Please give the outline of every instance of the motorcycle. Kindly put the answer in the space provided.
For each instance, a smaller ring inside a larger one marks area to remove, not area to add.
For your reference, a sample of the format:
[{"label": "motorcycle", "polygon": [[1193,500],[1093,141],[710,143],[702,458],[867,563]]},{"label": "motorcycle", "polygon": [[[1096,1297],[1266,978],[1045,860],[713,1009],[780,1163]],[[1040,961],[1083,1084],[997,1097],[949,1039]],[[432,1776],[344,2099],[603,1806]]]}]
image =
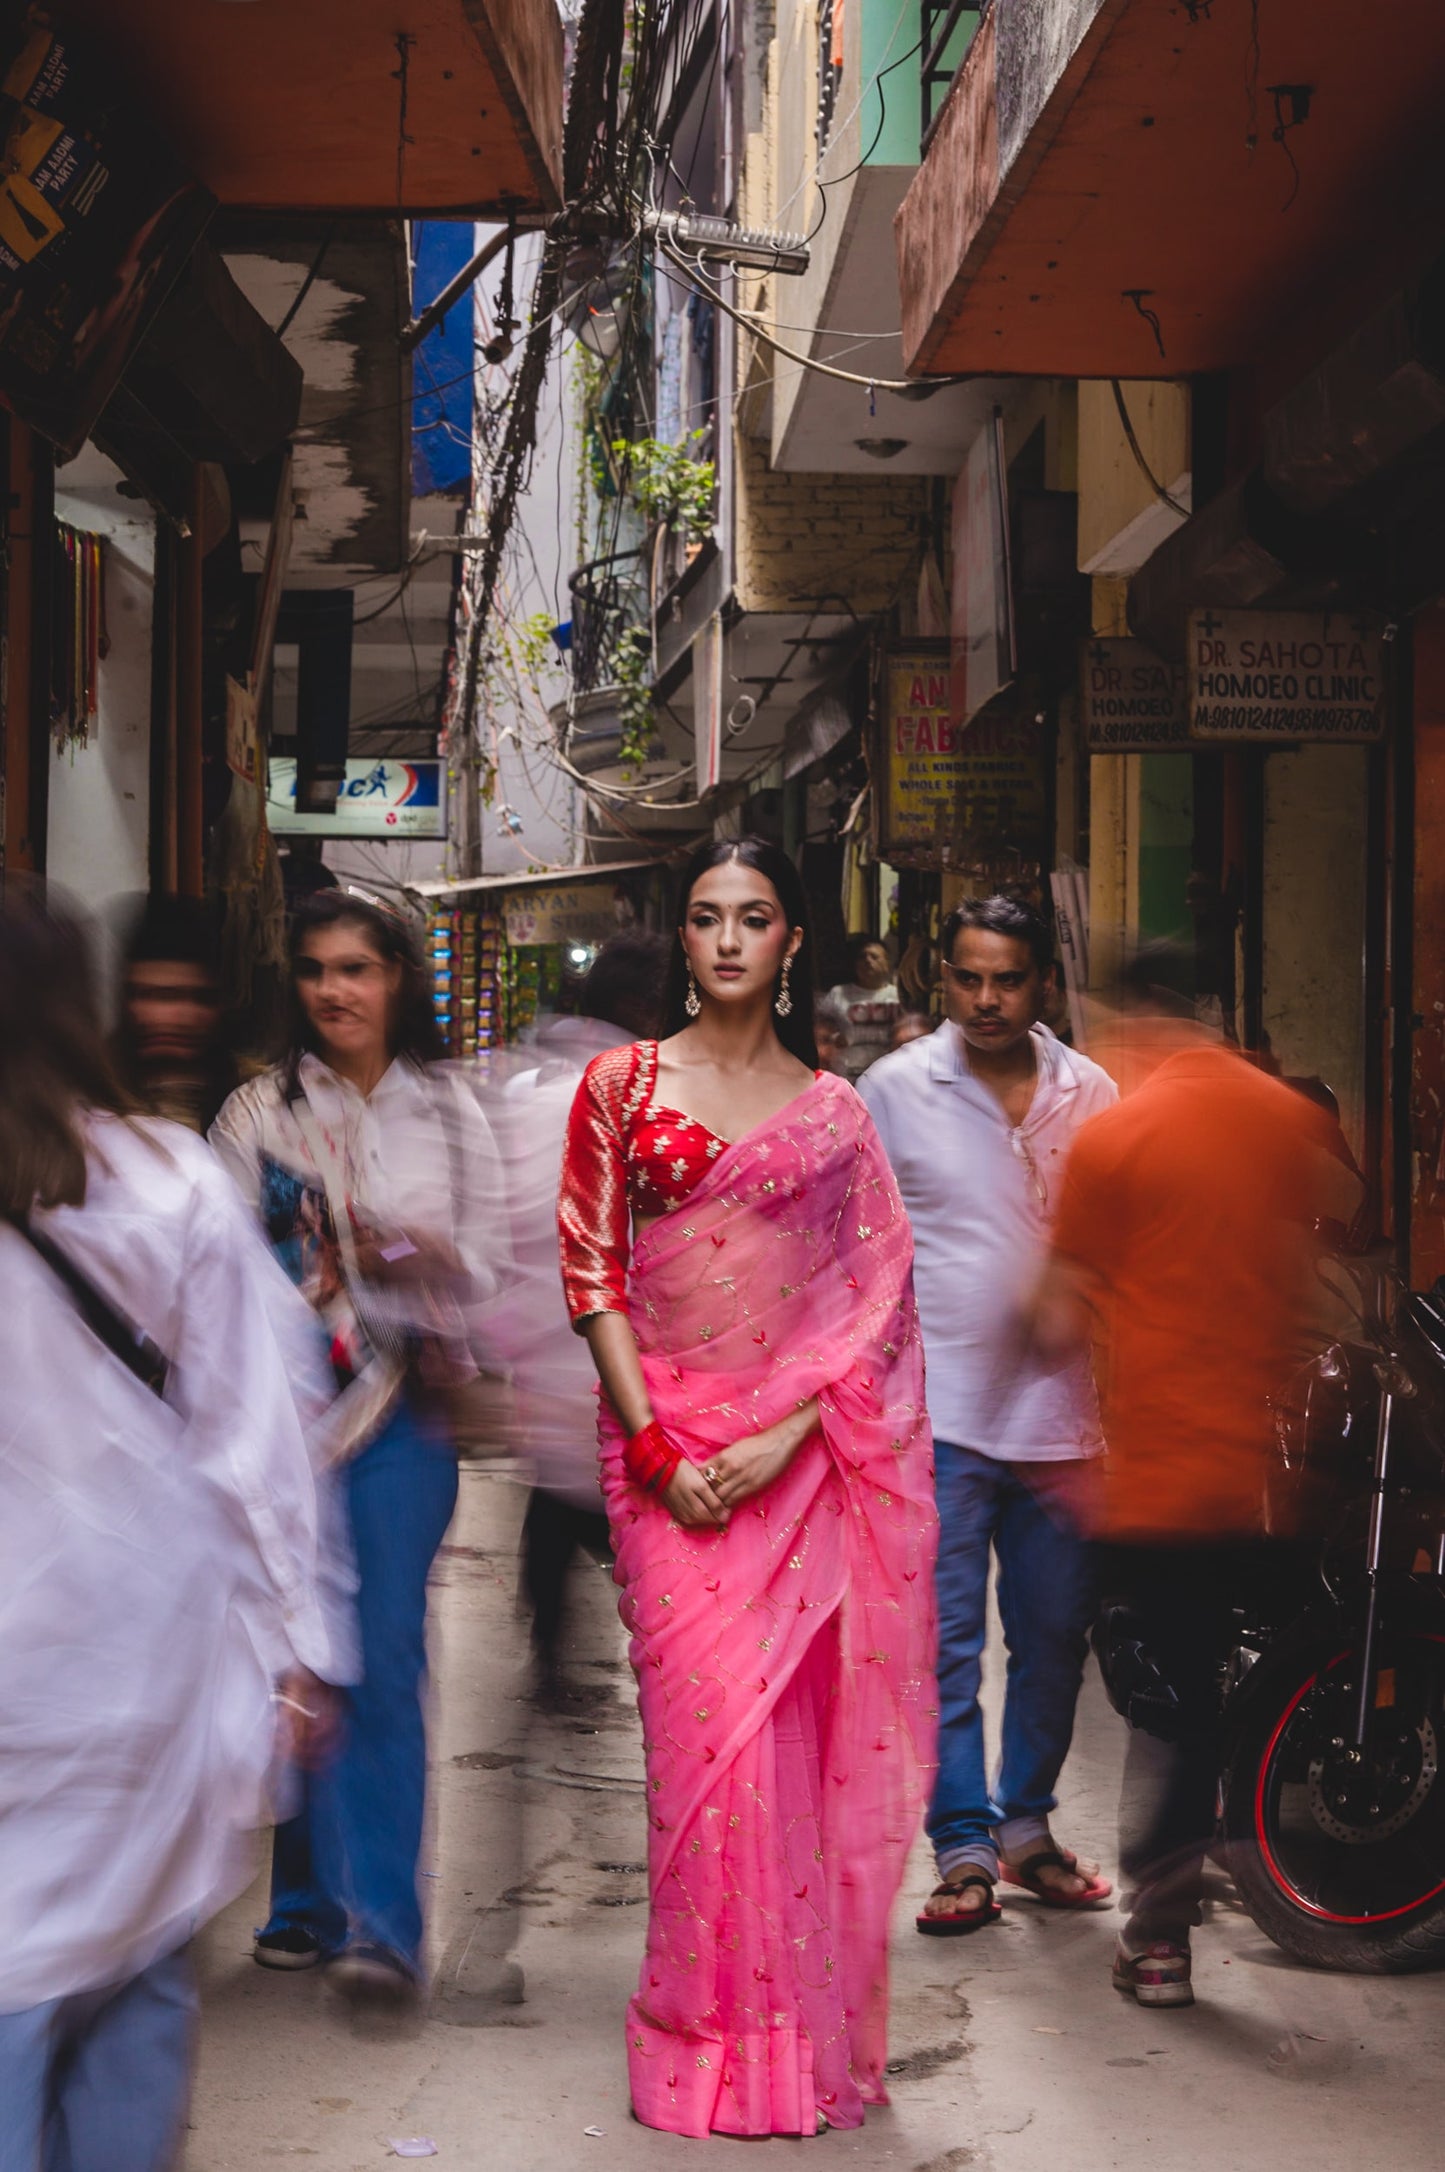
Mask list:
[{"label": "motorcycle", "polygon": [[[1221,1828],[1225,1858],[1248,1913],[1282,1950],[1307,1964],[1354,1973],[1395,1973],[1445,1963],[1445,1292],[1445,1277],[1430,1293],[1409,1293],[1379,1261],[1350,1257],[1340,1229],[1321,1273],[1352,1315],[1348,1330],[1311,1359],[1277,1402],[1268,1516],[1275,1533],[1309,1533],[1310,1585],[1303,1598],[1287,1573],[1237,1613],[1238,1634],[1226,1668]],[[1297,1536],[1280,1560],[1306,1559]]]}]

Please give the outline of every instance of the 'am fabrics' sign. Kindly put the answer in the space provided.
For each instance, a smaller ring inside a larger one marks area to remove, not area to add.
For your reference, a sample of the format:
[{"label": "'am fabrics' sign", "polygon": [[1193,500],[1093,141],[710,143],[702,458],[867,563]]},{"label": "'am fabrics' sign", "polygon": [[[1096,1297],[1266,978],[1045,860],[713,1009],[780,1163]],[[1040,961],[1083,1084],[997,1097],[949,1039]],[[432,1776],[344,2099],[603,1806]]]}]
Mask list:
[{"label": "'am fabrics' sign", "polygon": [[1356,613],[1281,613],[1203,609],[1190,612],[1187,651],[1188,730],[1195,741],[1370,741],[1385,730],[1388,688],[1386,631],[1382,621]]}]

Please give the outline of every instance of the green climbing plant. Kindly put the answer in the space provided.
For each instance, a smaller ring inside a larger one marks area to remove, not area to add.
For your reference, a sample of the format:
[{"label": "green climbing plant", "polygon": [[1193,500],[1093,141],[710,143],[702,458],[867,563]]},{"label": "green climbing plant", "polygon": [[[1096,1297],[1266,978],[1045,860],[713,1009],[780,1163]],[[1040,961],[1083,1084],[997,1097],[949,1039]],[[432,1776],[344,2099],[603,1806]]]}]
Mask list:
[{"label": "green climbing plant", "polygon": [[651,670],[651,643],[645,630],[634,625],[623,630],[616,639],[612,660],[612,675],[617,688],[620,731],[620,764],[625,775],[632,778],[642,771],[655,730],[656,712]]},{"label": "green climbing plant", "polygon": [[705,433],[698,429],[680,444],[669,445],[650,438],[614,440],[611,450],[628,495],[649,521],[666,522],[683,529],[690,541],[702,541],[712,532],[717,475],[712,461],[694,459],[689,450]]}]

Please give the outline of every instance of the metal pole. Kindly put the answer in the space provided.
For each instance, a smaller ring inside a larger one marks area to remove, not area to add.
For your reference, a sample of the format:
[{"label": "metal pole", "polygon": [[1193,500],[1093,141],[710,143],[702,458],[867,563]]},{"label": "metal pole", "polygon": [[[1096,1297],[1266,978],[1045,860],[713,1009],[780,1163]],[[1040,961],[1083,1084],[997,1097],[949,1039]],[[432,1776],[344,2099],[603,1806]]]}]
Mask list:
[{"label": "metal pole", "polygon": [[410,354],[443,319],[494,259],[501,254],[517,230],[504,227],[460,270],[436,298],[414,319],[409,322],[400,335],[400,346],[403,354]]},{"label": "metal pole", "polygon": [[1379,1626],[1379,1573],[1382,1550],[1384,1508],[1389,1462],[1390,1434],[1394,1398],[1390,1387],[1383,1387],[1378,1417],[1366,1565],[1367,1596],[1360,1659],[1360,1679],[1357,1692],[1353,1746],[1356,1752],[1363,1751],[1373,1702],[1375,1666]]}]

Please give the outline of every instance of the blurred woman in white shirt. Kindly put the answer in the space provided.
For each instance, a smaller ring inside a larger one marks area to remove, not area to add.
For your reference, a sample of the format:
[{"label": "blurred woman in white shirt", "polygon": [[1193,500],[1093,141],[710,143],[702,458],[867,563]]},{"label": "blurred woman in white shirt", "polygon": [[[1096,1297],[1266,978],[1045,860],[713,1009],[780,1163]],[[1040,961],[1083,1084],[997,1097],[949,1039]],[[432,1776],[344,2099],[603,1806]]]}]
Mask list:
[{"label": "blurred woman in white shirt", "polygon": [[303,1811],[276,1832],[271,1915],[253,1950],[261,1965],[292,1970],[334,1959],[333,1981],[355,1998],[408,2003],[419,1984],[423,1924],[416,1877],[424,1814],[426,1746],[422,1699],[427,1577],[458,1497],[453,1414],[458,1391],[477,1375],[468,1344],[471,1315],[497,1289],[506,1260],[505,1203],[493,1137],[472,1093],[444,1066],[425,973],[404,919],[361,892],[321,891],[299,907],[292,929],[293,1021],[287,1058],[227,1100],[209,1137],[259,1216],[280,1260],[323,1322],[338,1388],[329,1442],[345,1496],[357,1571],[362,1680],[348,1694],[341,1750],[327,1771],[310,1777]]},{"label": "blurred woman in white shirt", "polygon": [[196,1929],[247,1885],[254,1869],[251,1829],[267,1821],[278,1712],[309,1731],[319,1719],[337,1655],[318,1598],[317,1501],[301,1416],[324,1409],[329,1390],[312,1322],[266,1254],[211,1154],[181,1127],[139,1114],[110,1070],[81,929],[11,877],[0,904],[0,1374],[6,1385],[0,1487],[0,2168],[16,2172],[63,2161],[69,2172],[169,2172],[183,2144],[197,2001],[184,1948]]}]

